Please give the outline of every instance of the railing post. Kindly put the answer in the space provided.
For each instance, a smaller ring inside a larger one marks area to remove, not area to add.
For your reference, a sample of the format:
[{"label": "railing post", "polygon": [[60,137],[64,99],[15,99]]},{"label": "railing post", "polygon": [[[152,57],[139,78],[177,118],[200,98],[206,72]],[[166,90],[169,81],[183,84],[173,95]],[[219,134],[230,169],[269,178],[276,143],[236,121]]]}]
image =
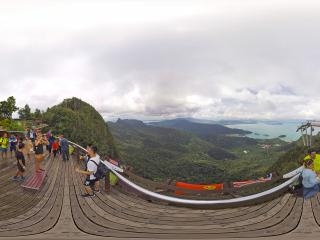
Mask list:
[{"label": "railing post", "polygon": [[108,193],[109,193],[111,188],[110,181],[110,170],[107,170],[105,178],[105,192]]}]

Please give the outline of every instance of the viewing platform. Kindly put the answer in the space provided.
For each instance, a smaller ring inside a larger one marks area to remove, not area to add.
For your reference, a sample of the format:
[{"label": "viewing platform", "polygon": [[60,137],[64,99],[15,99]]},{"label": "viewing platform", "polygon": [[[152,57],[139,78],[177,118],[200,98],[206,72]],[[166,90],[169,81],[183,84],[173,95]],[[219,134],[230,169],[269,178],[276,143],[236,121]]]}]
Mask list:
[{"label": "viewing platform", "polygon": [[[20,181],[13,181],[9,178],[14,174],[16,168],[14,164],[15,160],[10,160],[1,164],[0,199],[0,239],[155,239],[276,239],[315,239],[320,236],[320,195],[305,202],[302,198],[286,193],[270,201],[251,206],[220,209],[194,209],[169,205],[164,202],[151,202],[130,194],[118,187],[113,187],[109,193],[105,193],[103,190],[94,197],[84,198],[80,196],[84,191],[83,176],[73,170],[79,165],[78,160],[74,157],[65,162],[58,159],[44,161],[47,175],[39,190],[23,189]],[[32,176],[33,166],[33,161],[27,163],[28,170],[26,176]]]}]

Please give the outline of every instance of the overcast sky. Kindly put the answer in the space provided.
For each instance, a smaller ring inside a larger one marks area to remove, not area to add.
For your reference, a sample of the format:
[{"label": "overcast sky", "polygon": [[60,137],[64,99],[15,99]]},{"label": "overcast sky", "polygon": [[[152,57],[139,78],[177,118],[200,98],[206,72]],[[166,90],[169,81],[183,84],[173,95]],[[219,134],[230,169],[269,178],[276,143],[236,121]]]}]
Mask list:
[{"label": "overcast sky", "polygon": [[28,104],[32,109],[39,108],[43,110],[61,102],[64,98],[78,97],[95,107],[106,120],[117,118],[158,119],[180,117],[190,117],[210,119],[250,118],[273,119],[319,119],[320,109],[320,1],[270,0],[265,1],[251,0],[197,0],[191,1],[183,0],[100,0],[69,0],[41,0],[37,1],[25,0],[2,0],[0,4],[0,101],[12,95],[16,98],[18,108]]}]

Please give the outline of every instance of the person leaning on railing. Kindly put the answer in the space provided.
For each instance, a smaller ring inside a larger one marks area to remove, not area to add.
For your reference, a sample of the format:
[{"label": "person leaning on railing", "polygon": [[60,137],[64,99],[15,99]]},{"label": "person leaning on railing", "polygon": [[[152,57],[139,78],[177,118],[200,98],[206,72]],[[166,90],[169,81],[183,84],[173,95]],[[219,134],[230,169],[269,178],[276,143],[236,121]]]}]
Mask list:
[{"label": "person leaning on railing", "polygon": [[303,160],[304,163],[308,160],[312,159],[313,161],[313,170],[318,174],[320,174],[320,154],[317,153],[316,150],[312,149],[309,149],[308,152],[308,154]]},{"label": "person leaning on railing", "polygon": [[94,190],[95,191],[99,192],[99,180],[101,179],[97,179],[94,175],[96,173],[98,164],[100,163],[100,157],[97,153],[97,147],[88,144],[87,149],[89,158],[87,158],[86,162],[86,166],[85,170],[81,170],[77,167],[75,170],[79,173],[86,175],[86,178],[84,182],[85,189],[86,193],[81,195],[81,196],[86,197],[91,197],[95,196]]},{"label": "person leaning on railing", "polygon": [[302,172],[302,177],[303,193],[303,197],[306,199],[308,199],[312,197],[318,193],[320,189],[319,186],[319,178],[318,178],[316,173],[313,170],[313,160],[311,159],[307,160],[306,160],[304,164],[305,168]]}]

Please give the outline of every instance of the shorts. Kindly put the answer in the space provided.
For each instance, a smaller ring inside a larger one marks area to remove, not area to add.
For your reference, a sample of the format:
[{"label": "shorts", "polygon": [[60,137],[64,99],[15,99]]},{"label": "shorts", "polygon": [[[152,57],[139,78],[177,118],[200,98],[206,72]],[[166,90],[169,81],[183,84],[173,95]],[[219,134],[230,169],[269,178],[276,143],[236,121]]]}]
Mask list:
[{"label": "shorts", "polygon": [[0,147],[0,151],[3,152],[7,152],[7,148],[4,148]]},{"label": "shorts", "polygon": [[89,177],[87,177],[84,182],[84,185],[87,186],[93,187],[95,183],[96,182],[100,180],[96,179],[89,179]]},{"label": "shorts", "polygon": [[15,151],[16,151],[16,146],[14,145],[15,146],[10,146],[10,152]]}]

